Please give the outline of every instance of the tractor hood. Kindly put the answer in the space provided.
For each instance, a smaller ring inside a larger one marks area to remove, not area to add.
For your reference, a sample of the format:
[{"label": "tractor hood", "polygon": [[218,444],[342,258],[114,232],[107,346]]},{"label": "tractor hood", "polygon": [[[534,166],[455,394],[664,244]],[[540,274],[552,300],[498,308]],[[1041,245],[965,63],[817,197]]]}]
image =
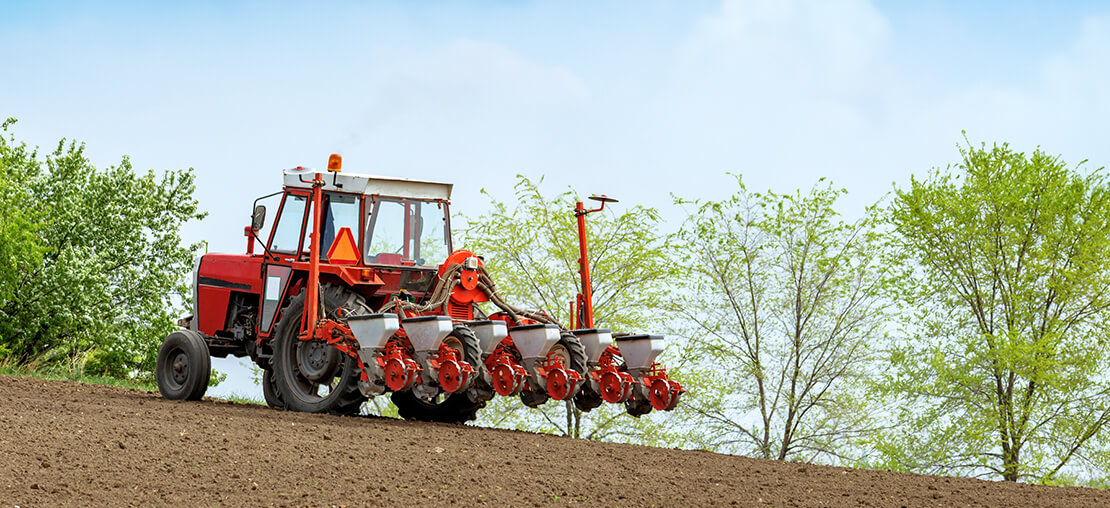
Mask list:
[{"label": "tractor hood", "polygon": [[450,200],[453,184],[367,175],[342,172],[334,173],[308,168],[297,168],[284,170],[284,185],[288,187],[301,188],[311,188],[310,182],[317,173],[321,174],[325,183],[324,190],[370,195],[419,199],[431,199]]}]

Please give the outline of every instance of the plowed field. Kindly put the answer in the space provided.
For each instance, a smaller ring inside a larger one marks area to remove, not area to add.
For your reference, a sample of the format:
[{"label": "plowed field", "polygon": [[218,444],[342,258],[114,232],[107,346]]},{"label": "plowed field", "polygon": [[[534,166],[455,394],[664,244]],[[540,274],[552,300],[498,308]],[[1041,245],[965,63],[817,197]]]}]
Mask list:
[{"label": "plowed field", "polygon": [[1050,487],[898,474],[765,461],[711,453],[581,441],[519,432],[373,418],[338,417],[282,412],[259,406],[214,401],[174,402],[161,399],[158,393],[0,375],[0,506],[177,506],[224,505],[247,506],[482,505],[515,506],[586,503],[607,506],[714,506],[1110,506],[1110,493],[1089,489]]}]

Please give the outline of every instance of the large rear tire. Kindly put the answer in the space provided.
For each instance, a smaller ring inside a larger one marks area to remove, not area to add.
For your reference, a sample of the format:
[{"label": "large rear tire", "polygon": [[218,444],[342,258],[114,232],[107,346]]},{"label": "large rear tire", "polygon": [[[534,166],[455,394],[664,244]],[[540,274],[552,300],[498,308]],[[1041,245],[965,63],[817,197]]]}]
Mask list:
[{"label": "large rear tire", "polygon": [[[472,387],[464,392],[449,394],[442,394],[436,397],[434,401],[426,401],[414,395],[411,391],[395,392],[391,395],[391,400],[398,409],[401,417],[407,419],[451,423],[463,423],[475,419],[477,411],[486,405],[484,401],[475,402],[476,397],[469,393],[476,389]],[[456,325],[450,335],[444,339],[445,343],[460,351],[462,359],[478,371],[481,364],[481,353],[479,341],[472,331],[464,325]]]},{"label": "large rear tire", "polygon": [[[306,295],[307,291],[303,290],[287,302],[275,330],[272,365],[277,397],[287,409],[295,411],[344,415],[357,413],[363,402],[367,400],[358,389],[360,366],[356,360],[330,346],[314,340],[304,341],[299,339]],[[320,292],[324,310],[329,318],[341,320],[339,308],[342,316],[370,313],[362,297],[339,286],[321,285]]]},{"label": "large rear tire", "polygon": [[159,390],[164,398],[172,400],[200,400],[206,391],[211,371],[211,361],[207,345],[200,333],[190,330],[178,330],[167,336],[160,348],[156,362],[156,379]]}]

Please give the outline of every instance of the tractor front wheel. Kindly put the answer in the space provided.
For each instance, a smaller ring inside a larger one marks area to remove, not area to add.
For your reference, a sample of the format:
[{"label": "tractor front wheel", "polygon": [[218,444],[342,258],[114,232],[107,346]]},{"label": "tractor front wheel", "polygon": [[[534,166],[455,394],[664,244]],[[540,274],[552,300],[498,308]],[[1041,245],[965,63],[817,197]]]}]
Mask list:
[{"label": "tractor front wheel", "polygon": [[159,390],[164,398],[172,400],[200,400],[207,390],[211,367],[208,347],[203,338],[198,332],[191,330],[179,330],[170,334],[163,342],[156,359],[156,379]]},{"label": "tractor front wheel", "polygon": [[262,385],[264,400],[269,407],[277,409],[284,409],[285,405],[277,390],[276,383],[272,368],[264,368],[262,378]]}]

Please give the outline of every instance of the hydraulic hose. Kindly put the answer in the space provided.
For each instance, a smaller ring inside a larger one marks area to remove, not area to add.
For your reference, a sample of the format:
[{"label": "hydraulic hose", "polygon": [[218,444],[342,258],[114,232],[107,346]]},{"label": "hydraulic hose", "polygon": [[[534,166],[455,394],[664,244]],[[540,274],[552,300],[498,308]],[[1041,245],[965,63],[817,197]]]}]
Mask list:
[{"label": "hydraulic hose", "polygon": [[[454,264],[446,269],[443,275],[437,283],[426,303],[424,305],[393,299],[383,305],[377,312],[387,312],[398,306],[400,311],[409,311],[417,313],[424,313],[441,307],[444,313],[448,315],[448,306],[452,292],[460,282],[460,276],[463,269],[462,264]],[[479,266],[479,280],[477,287],[485,293],[489,299],[496,307],[509,314],[514,322],[521,323],[521,317],[542,323],[555,325],[562,329],[566,329],[561,324],[546,313],[541,311],[528,311],[520,309],[506,302],[498,292],[495,284],[484,266]]]}]

